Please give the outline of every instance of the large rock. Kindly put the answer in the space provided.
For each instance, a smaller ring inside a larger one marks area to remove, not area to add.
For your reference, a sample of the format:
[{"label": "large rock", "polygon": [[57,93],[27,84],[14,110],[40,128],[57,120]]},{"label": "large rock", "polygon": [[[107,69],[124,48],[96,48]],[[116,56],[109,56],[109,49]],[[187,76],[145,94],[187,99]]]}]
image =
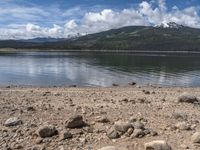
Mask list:
[{"label": "large rock", "polygon": [[191,94],[187,93],[185,93],[181,94],[178,98],[178,102],[191,103],[198,102],[198,101],[197,97]]},{"label": "large rock", "polygon": [[116,147],[112,146],[106,146],[108,147],[104,147],[98,150],[118,150]]},{"label": "large rock", "polygon": [[14,118],[9,118],[9,119],[5,121],[4,125],[8,127],[11,126],[16,126],[22,124],[22,120],[17,117],[12,117]]},{"label": "large rock", "polygon": [[197,132],[193,134],[191,138],[192,142],[195,143],[200,143],[200,132]]},{"label": "large rock", "polygon": [[160,140],[156,140],[158,141],[153,141],[145,144],[145,150],[172,150],[172,148],[168,145],[166,141]]},{"label": "large rock", "polygon": [[131,123],[118,121],[119,122],[115,122],[114,127],[115,130],[123,133],[127,132],[129,128],[133,128],[132,124]]},{"label": "large rock", "polygon": [[76,115],[71,117],[65,122],[65,127],[68,128],[81,128],[85,126],[86,126],[86,124],[83,120],[83,117],[80,115]]},{"label": "large rock", "polygon": [[58,132],[56,128],[53,126],[49,125],[47,126],[43,126],[38,129],[38,135],[42,138],[51,137],[58,134]]}]

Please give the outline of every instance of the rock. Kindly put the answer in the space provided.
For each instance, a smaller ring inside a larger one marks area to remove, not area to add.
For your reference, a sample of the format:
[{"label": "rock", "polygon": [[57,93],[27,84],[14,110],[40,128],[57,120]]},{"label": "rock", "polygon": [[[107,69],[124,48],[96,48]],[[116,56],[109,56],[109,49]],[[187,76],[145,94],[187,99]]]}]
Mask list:
[{"label": "rock", "polygon": [[106,117],[108,116],[100,116],[96,118],[96,121],[102,123],[107,123],[111,121]]},{"label": "rock", "polygon": [[179,122],[174,126],[178,129],[183,130],[190,130],[191,129],[189,124],[188,123],[184,121],[185,122]]},{"label": "rock", "polygon": [[196,130],[194,129],[198,126],[196,124],[192,124],[190,127],[191,130]]},{"label": "rock", "polygon": [[137,118],[135,117],[130,117],[129,122],[132,123],[136,122],[137,120]]},{"label": "rock", "polygon": [[150,133],[151,136],[157,136],[158,134],[158,132],[151,130]]},{"label": "rock", "polygon": [[4,125],[8,127],[11,126],[16,126],[22,124],[22,120],[16,117],[12,117],[14,118],[9,118],[9,119],[5,121]]},{"label": "rock", "polygon": [[129,128],[127,132],[128,135],[130,135],[134,132],[133,128]]},{"label": "rock", "polygon": [[83,128],[84,131],[88,133],[93,133],[94,131],[94,127],[92,126],[87,126]]},{"label": "rock", "polygon": [[136,82],[132,82],[128,84],[131,85],[133,86],[136,85]]},{"label": "rock", "polygon": [[144,90],[143,89],[143,93],[149,95],[150,93],[150,91]]},{"label": "rock", "polygon": [[191,103],[198,102],[198,101],[197,97],[191,94],[187,93],[184,93],[178,97],[178,102],[182,103],[181,102],[187,103]]},{"label": "rock", "polygon": [[172,113],[172,118],[176,119],[177,120],[186,120],[187,119],[187,115],[183,113],[182,113],[174,112],[176,113]]},{"label": "rock", "polygon": [[124,133],[128,131],[128,129],[133,127],[131,123],[118,121],[119,122],[115,122],[114,127],[115,130],[120,132]]},{"label": "rock", "polygon": [[200,132],[197,132],[193,134],[191,138],[192,143],[200,143]]},{"label": "rock", "polygon": [[58,132],[56,128],[54,126],[48,125],[49,126],[44,126],[39,128],[38,131],[39,136],[42,138],[51,137],[58,134]]},{"label": "rock", "polygon": [[6,145],[3,150],[12,150],[12,148]]},{"label": "rock", "polygon": [[30,149],[32,150],[40,150],[40,147],[36,146],[35,146]]},{"label": "rock", "polygon": [[118,84],[114,83],[111,85],[117,87],[115,86],[120,86]]},{"label": "rock", "polygon": [[126,98],[125,98],[121,100],[119,101],[121,102],[128,103],[130,101]]},{"label": "rock", "polygon": [[83,130],[79,128],[69,131],[74,135],[80,135],[84,134]]},{"label": "rock", "polygon": [[132,135],[131,134],[131,138],[140,138],[144,136],[146,134],[142,131],[144,130],[138,129],[134,129],[134,131]]},{"label": "rock", "polygon": [[112,146],[106,146],[108,147],[104,147],[98,150],[118,150],[116,147]]},{"label": "rock", "polygon": [[77,85],[69,85],[69,87],[77,87]]},{"label": "rock", "polygon": [[27,109],[27,111],[35,111],[35,108],[32,106],[28,106]]},{"label": "rock", "polygon": [[23,146],[22,145],[18,145],[18,144],[14,146],[14,149],[23,149]]},{"label": "rock", "polygon": [[144,134],[147,135],[151,133],[150,129],[146,128],[148,129],[143,130]]},{"label": "rock", "polygon": [[86,126],[86,124],[83,120],[83,117],[79,115],[75,115],[75,116],[68,118],[70,119],[65,122],[65,127],[68,128],[81,128],[85,126]]},{"label": "rock", "polygon": [[40,144],[44,141],[40,138],[37,138],[35,142],[36,144]]},{"label": "rock", "polygon": [[113,128],[113,127],[109,129],[107,133],[107,136],[111,139],[116,139],[120,137],[119,133]]},{"label": "rock", "polygon": [[62,134],[61,140],[70,139],[74,136],[68,131],[64,132]]},{"label": "rock", "polygon": [[137,121],[133,123],[132,124],[135,130],[136,129],[144,129],[144,124],[142,122],[138,121]]},{"label": "rock", "polygon": [[172,149],[168,144],[166,141],[160,140],[156,140],[158,141],[154,141],[147,143],[145,143],[145,150],[172,150]]}]

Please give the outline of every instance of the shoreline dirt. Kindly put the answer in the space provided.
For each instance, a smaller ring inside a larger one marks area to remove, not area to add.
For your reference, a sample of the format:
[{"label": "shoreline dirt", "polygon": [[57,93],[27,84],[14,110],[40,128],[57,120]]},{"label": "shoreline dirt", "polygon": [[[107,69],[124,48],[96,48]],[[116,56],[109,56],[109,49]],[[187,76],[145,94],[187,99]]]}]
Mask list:
[{"label": "shoreline dirt", "polygon": [[[14,87],[6,88],[0,87],[0,94],[0,150],[7,150],[12,149],[33,150],[97,150],[103,147],[110,146],[114,146],[121,150],[143,150],[145,143],[157,140],[165,140],[171,146],[173,150],[181,150],[185,149],[196,150],[200,149],[200,145],[192,142],[191,137],[195,132],[200,131],[200,107],[199,103],[183,103],[177,102],[178,98],[182,93],[186,92],[200,98],[200,88],[180,88],[176,87],[172,88],[142,87],[122,87],[100,88],[78,88],[74,87],[70,88],[64,87],[45,88],[25,87]],[[131,117],[132,122],[138,122],[142,123],[145,129],[141,132],[153,131],[154,134],[148,133],[144,135],[134,136],[135,131],[128,130],[126,134],[120,134],[120,137],[112,139],[108,137],[108,133],[115,122],[129,122]],[[77,113],[82,116],[84,121],[89,126],[78,128],[66,128],[66,120],[69,124],[70,117]],[[43,138],[38,134],[38,130],[47,125],[50,125],[56,128],[57,133],[53,134],[52,137]],[[4,123],[10,118],[18,117],[17,123],[10,126],[10,122]]]}]

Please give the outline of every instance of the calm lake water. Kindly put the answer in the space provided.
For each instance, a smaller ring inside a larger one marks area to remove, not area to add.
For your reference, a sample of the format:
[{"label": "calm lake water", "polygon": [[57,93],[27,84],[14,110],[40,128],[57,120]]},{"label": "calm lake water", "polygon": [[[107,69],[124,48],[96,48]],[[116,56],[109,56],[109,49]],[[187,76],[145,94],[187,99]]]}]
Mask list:
[{"label": "calm lake water", "polygon": [[76,52],[72,53],[66,52],[18,52],[16,53],[0,53],[0,86],[11,85],[21,85],[44,86],[63,86],[68,85],[91,86],[110,86],[114,83],[125,85],[133,81],[134,81],[141,85],[146,85],[148,84],[166,86],[188,86],[193,87],[200,86],[200,55],[163,55],[122,54],[104,53],[80,53]]}]

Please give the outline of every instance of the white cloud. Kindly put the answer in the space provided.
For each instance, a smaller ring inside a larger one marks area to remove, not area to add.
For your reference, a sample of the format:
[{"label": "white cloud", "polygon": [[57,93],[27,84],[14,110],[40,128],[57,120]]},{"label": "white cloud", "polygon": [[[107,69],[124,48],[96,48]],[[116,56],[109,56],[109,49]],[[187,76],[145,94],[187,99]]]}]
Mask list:
[{"label": "white cloud", "polygon": [[[137,7],[133,8],[129,8],[121,10],[105,9],[99,12],[87,12],[82,15],[82,19],[76,20],[76,18],[69,20],[64,23],[56,23],[51,27],[41,27],[37,20],[41,21],[43,17],[51,18],[51,13],[47,13],[41,9],[37,8],[27,9],[20,10],[16,8],[16,10],[8,10],[4,9],[0,10],[0,16],[11,13],[14,17],[19,19],[25,17],[29,23],[19,24],[13,24],[7,27],[0,28],[0,38],[18,38],[16,39],[23,38],[46,37],[67,37],[70,35],[74,35],[78,33],[84,34],[89,33],[93,33],[115,28],[126,26],[137,25],[145,25],[143,26],[152,25],[157,25],[162,23],[173,22],[184,25],[193,27],[200,28],[200,17],[198,13],[198,7],[191,7],[180,9],[176,6],[171,9],[167,8],[165,0],[157,0],[157,7],[155,7],[155,3],[146,1],[141,2]],[[76,7],[61,13],[60,10],[55,11],[60,14],[58,15],[71,18],[75,12],[81,10],[81,7]],[[45,25],[47,19],[43,21]]]},{"label": "white cloud", "polygon": [[33,24],[30,24],[30,23],[26,25],[26,32],[28,32],[31,39],[31,36],[36,37],[38,37],[38,35],[41,37],[51,37],[60,38],[62,37],[63,29],[61,26],[54,24],[53,27],[49,28],[43,28],[37,25]]},{"label": "white cloud", "polygon": [[74,29],[78,26],[76,22],[74,21],[76,20],[71,20],[65,24],[65,28],[70,29]]},{"label": "white cloud", "polygon": [[50,14],[49,13],[44,11],[44,10],[38,8],[32,7],[31,8],[25,7],[21,7],[23,6],[17,7],[13,6],[11,7],[0,7],[0,17],[3,18],[4,21],[8,20],[21,19],[25,21],[32,21],[41,19],[42,17],[46,17]]}]

